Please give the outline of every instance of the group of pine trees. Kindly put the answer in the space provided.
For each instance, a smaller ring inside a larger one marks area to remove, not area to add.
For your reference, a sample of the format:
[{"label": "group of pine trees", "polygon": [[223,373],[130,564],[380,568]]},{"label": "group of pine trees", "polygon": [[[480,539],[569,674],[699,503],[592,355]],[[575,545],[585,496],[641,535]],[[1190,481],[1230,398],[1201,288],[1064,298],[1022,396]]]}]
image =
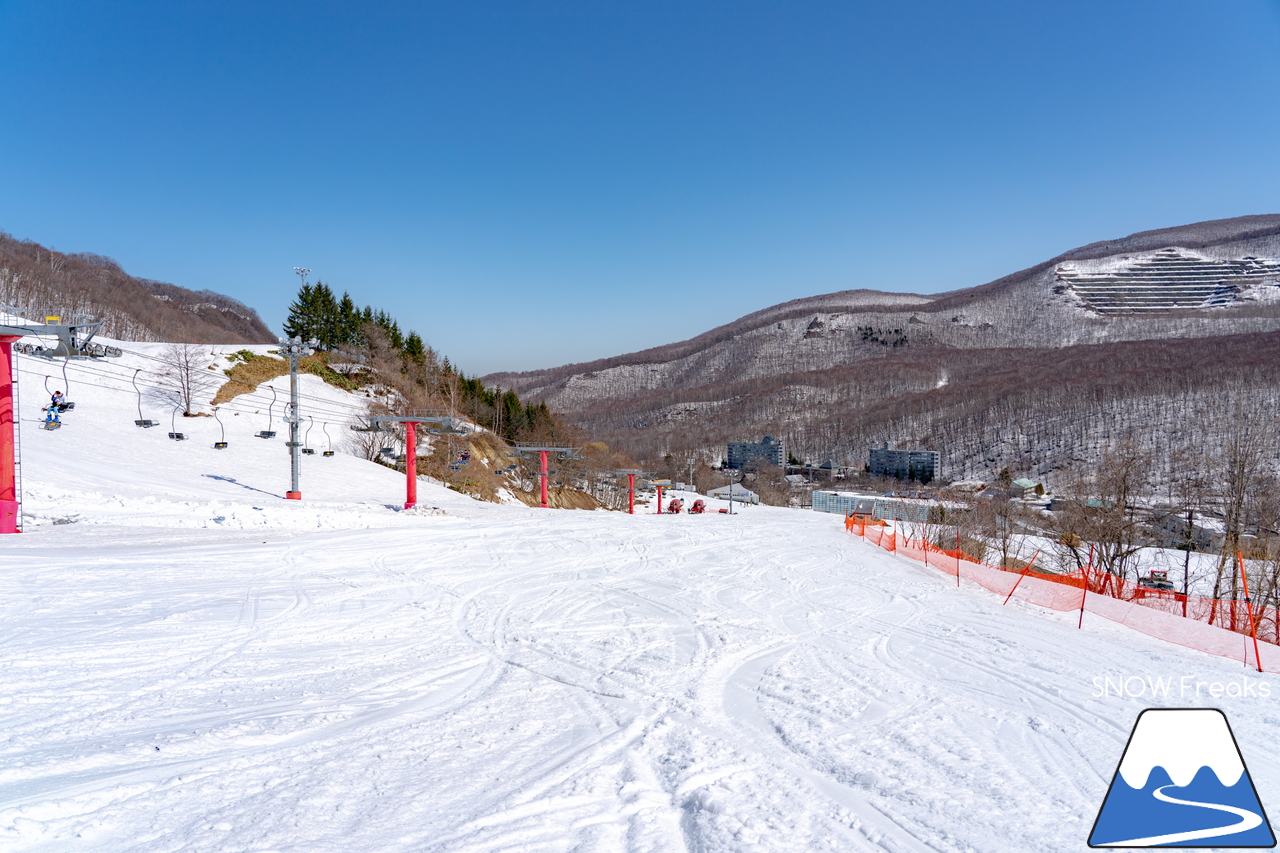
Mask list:
[{"label": "group of pine trees", "polygon": [[416,331],[403,332],[397,320],[390,314],[367,305],[360,309],[346,291],[339,299],[326,283],[303,283],[283,325],[287,336],[317,341],[320,350],[336,354],[336,360],[355,362],[381,382],[390,385],[413,407],[445,407],[489,428],[508,441],[525,440],[549,440],[565,434],[568,427],[542,403],[523,403],[513,389],[486,388],[479,378],[465,376],[452,365],[447,357],[440,357]]},{"label": "group of pine trees", "polygon": [[385,311],[373,309],[369,304],[359,309],[348,293],[344,292],[339,300],[328,285],[322,282],[312,284],[304,282],[295,300],[290,306],[284,329],[286,336],[318,341],[320,349],[330,351],[342,346],[367,346],[370,342],[368,333],[371,326],[381,329],[393,347],[410,357],[421,357],[425,351],[423,340],[415,330],[403,335],[397,321]]}]

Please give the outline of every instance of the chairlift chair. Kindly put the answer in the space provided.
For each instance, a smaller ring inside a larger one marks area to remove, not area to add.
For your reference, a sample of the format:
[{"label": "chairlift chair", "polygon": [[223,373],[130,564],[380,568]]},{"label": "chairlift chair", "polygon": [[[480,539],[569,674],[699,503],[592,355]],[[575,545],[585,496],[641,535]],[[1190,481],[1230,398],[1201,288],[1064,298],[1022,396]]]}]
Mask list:
[{"label": "chairlift chair", "polygon": [[315,449],[305,446],[309,440],[309,432],[313,425],[313,418],[309,416],[308,419],[309,423],[304,438],[303,446],[301,452],[306,455],[315,455]]},{"label": "chairlift chair", "polygon": [[327,449],[323,451],[322,455],[325,457],[332,457],[336,454],[331,448],[331,439],[327,431],[327,422],[323,422],[322,427],[326,437],[326,443]]},{"label": "chairlift chair", "polygon": [[179,441],[187,440],[188,436],[184,433],[176,431],[176,414],[179,407],[175,406],[171,416],[171,430],[168,434],[168,438],[172,440]]},{"label": "chairlift chair", "polygon": [[[63,402],[57,404],[56,409],[59,414],[68,412],[74,408],[75,404],[72,402],[67,402],[64,397]],[[46,374],[43,379],[45,392],[50,396],[52,406],[52,394],[49,390],[49,378]],[[65,372],[65,361],[63,366],[64,378],[64,386],[68,387]]]},{"label": "chairlift chair", "polygon": [[144,419],[142,415],[141,404],[141,392],[137,385],[136,378],[141,369],[136,369],[131,381],[137,394],[138,419],[135,420],[135,425],[141,428],[151,428],[159,425],[157,422],[149,419]]},{"label": "chairlift chair", "polygon": [[273,410],[277,399],[277,395],[273,386],[268,386],[272,392],[272,401],[269,407],[269,416],[268,429],[257,432],[254,436],[264,439],[272,439],[276,436],[276,432],[271,427],[273,423]]},{"label": "chairlift chair", "polygon": [[[62,364],[63,384],[66,396],[70,396],[70,384],[67,375],[67,363],[69,359],[64,359]],[[64,396],[64,402],[59,405],[59,412],[62,413],[73,410],[76,407],[74,402],[65,401]]]},{"label": "chairlift chair", "polygon": [[213,414],[221,429],[221,439],[213,444],[213,449],[225,449],[228,447],[228,443],[225,438],[225,428],[220,419],[216,406],[213,410]]}]

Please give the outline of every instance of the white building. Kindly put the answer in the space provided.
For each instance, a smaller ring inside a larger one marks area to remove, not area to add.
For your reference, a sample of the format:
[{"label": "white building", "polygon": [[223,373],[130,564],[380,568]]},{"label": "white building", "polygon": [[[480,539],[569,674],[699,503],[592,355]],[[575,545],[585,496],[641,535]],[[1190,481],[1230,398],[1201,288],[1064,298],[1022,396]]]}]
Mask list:
[{"label": "white building", "polygon": [[735,483],[730,486],[726,485],[709,491],[708,496],[728,501],[732,490],[732,499],[736,502],[740,502],[752,504],[759,504],[759,496],[755,493],[745,488],[739,483]]}]

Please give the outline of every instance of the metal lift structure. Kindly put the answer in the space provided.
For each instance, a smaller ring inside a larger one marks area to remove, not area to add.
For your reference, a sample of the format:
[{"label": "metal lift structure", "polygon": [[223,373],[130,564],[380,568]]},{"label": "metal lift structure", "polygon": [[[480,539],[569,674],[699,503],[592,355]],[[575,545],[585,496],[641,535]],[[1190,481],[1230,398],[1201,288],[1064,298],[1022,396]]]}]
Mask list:
[{"label": "metal lift structure", "polygon": [[616,475],[626,474],[628,478],[628,510],[629,514],[634,514],[635,496],[635,479],[637,475],[644,476],[648,476],[648,472],[643,471],[639,469],[620,469],[613,472]]},{"label": "metal lift structure", "polygon": [[48,359],[79,360],[122,356],[118,348],[91,343],[103,321],[84,315],[55,316],[46,315],[43,324],[25,319],[33,313],[10,305],[0,305],[0,534],[20,532],[20,515],[19,456],[17,452],[17,419],[13,355],[14,345],[24,337],[55,338],[58,342],[53,346],[18,344],[19,352]]},{"label": "metal lift structure", "polygon": [[411,509],[416,506],[417,464],[416,454],[417,426],[421,424],[435,425],[428,432],[435,435],[450,434],[465,434],[465,430],[458,428],[464,419],[449,414],[426,410],[410,410],[402,415],[372,415],[359,419],[361,424],[351,427],[354,431],[391,433],[390,424],[403,424],[405,429],[405,449],[406,495],[404,509]]},{"label": "metal lift structure", "polygon": [[515,453],[522,457],[528,457],[537,452],[540,458],[540,470],[538,475],[540,479],[540,506],[548,509],[548,453],[557,453],[559,459],[576,459],[581,458],[578,453],[579,448],[562,445],[546,445],[534,443],[517,442],[514,446]]}]

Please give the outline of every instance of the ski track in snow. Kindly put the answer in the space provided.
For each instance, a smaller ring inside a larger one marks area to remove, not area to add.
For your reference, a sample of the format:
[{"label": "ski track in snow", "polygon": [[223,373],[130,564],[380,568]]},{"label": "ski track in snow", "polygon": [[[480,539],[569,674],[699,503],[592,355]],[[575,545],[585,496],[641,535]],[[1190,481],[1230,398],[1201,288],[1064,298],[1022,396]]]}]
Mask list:
[{"label": "ski track in snow", "polygon": [[[288,475],[279,448],[239,441],[240,455],[172,457],[204,460],[185,474],[162,464],[175,450],[152,436],[117,428],[113,442],[150,441],[155,449],[99,465],[82,414],[74,425],[51,435],[23,433],[27,475],[41,519],[74,516],[85,523],[39,525],[0,544],[0,849],[20,851],[811,851],[1081,851],[1143,699],[1096,698],[1093,677],[1111,674],[1230,681],[1245,674],[1238,664],[1164,644],[1095,618],[1049,613],[992,595],[849,537],[839,517],[754,506],[735,515],[655,517],[482,505],[424,482],[421,499],[450,513],[432,517],[391,512],[404,481],[392,472],[347,457],[309,463],[302,507],[263,494]],[[1272,760],[1280,722],[1271,699],[1172,698],[1153,704],[1222,706],[1230,716],[1263,801],[1280,796],[1280,771]]]}]

